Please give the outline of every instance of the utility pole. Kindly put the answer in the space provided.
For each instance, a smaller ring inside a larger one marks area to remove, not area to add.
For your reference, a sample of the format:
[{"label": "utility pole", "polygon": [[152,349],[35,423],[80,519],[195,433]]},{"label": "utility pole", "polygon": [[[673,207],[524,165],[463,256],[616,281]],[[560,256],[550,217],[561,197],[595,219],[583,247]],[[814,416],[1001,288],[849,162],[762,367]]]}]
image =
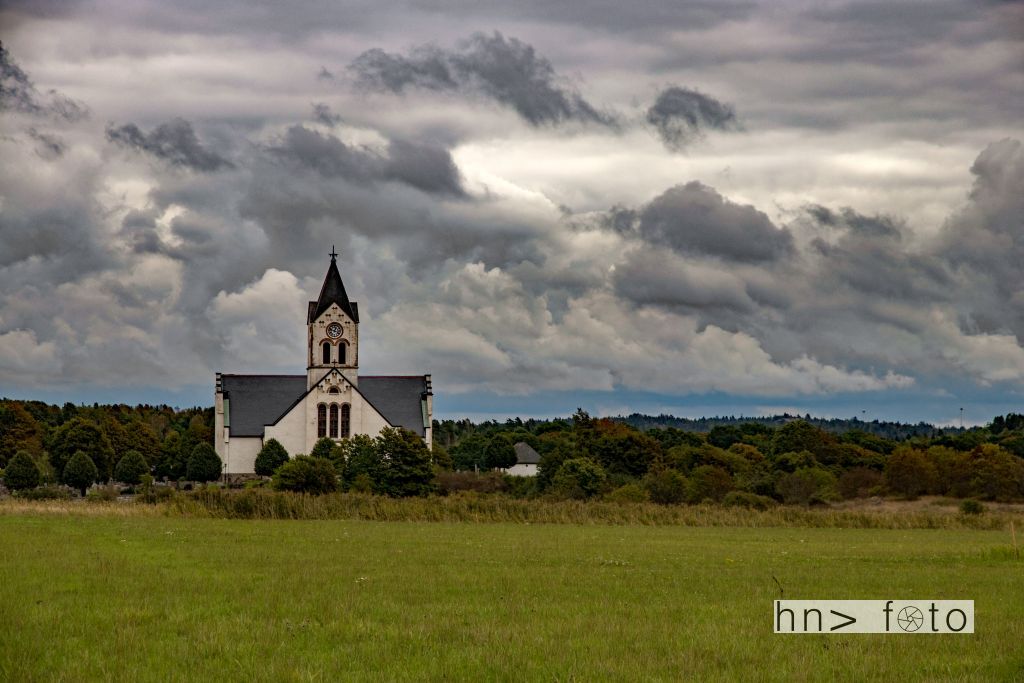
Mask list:
[{"label": "utility pole", "polygon": [[964,427],[964,409],[962,406],[960,409],[960,427],[962,431]]}]

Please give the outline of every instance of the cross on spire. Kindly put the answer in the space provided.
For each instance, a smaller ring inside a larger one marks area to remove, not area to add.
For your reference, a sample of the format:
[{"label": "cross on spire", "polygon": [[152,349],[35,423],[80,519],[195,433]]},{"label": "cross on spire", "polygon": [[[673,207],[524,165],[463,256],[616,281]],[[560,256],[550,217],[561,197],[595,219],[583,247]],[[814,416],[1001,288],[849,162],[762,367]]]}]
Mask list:
[{"label": "cross on spire", "polygon": [[335,261],[338,254],[336,253],[334,245],[332,245],[332,250],[330,254],[329,255],[331,258],[332,262]]}]

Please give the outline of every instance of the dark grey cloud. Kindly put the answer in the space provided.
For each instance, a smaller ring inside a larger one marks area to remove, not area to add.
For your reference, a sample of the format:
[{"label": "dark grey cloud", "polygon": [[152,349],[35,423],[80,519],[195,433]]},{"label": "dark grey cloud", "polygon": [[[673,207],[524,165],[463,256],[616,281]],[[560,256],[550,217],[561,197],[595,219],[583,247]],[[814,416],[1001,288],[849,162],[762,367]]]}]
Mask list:
[{"label": "dark grey cloud", "polygon": [[342,122],[342,118],[339,114],[334,113],[330,106],[321,102],[312,104],[313,121],[317,122],[332,128],[338,125]]},{"label": "dark grey cloud", "polygon": [[762,262],[777,259],[793,252],[793,239],[788,229],[776,227],[767,215],[751,206],[737,204],[724,197],[711,187],[693,181],[683,185],[672,187],[638,210],[615,209],[608,218],[610,227],[624,234],[635,234],[649,243],[670,248],[681,254],[699,254],[739,262]]},{"label": "dark grey cloud", "polygon": [[348,145],[332,134],[325,135],[297,124],[287,130],[279,144],[270,148],[277,157],[314,171],[325,177],[338,177],[360,183],[387,181],[401,182],[424,192],[453,197],[466,197],[460,174],[448,149],[431,145],[398,140],[390,142],[386,155],[367,148]]},{"label": "dark grey cloud", "polygon": [[349,67],[360,86],[399,94],[411,88],[452,92],[456,91],[478,93],[513,109],[525,120],[533,126],[551,125],[572,121],[615,127],[614,117],[598,110],[557,73],[549,60],[537,54],[533,47],[513,37],[507,38],[498,32],[491,34],[476,33],[455,50],[447,50],[434,46],[419,46],[406,55],[392,54],[378,48],[368,50],[355,59]]},{"label": "dark grey cloud", "polygon": [[109,126],[106,131],[107,140],[138,151],[143,152],[176,166],[183,167],[202,172],[211,172],[227,168],[234,168],[234,164],[214,151],[207,148],[200,142],[190,122],[177,118],[162,124],[145,134],[137,125],[129,123],[117,127]]},{"label": "dark grey cloud", "polygon": [[990,332],[1010,332],[1024,343],[1024,248],[1024,143],[1015,139],[1005,139],[989,145],[980,153],[971,168],[974,180],[967,204],[947,221],[940,235],[937,254],[950,263],[962,280],[971,284],[970,290],[962,291],[973,300],[972,310],[960,321],[965,327]]},{"label": "dark grey cloud", "polygon": [[725,131],[738,129],[738,122],[732,105],[725,104],[710,96],[688,88],[673,86],[662,91],[646,113],[646,121],[655,128],[658,135],[667,148],[676,151],[681,150],[709,130]]},{"label": "dark grey cloud", "polygon": [[41,95],[29,76],[13,59],[9,51],[0,42],[0,111],[7,110],[37,116],[46,116],[70,122],[80,121],[88,116],[88,110],[84,105],[54,90]]},{"label": "dark grey cloud", "polygon": [[42,158],[48,160],[52,160],[61,157],[66,150],[67,146],[63,139],[58,135],[39,131],[33,127],[27,129],[28,136],[35,141],[37,154]]}]

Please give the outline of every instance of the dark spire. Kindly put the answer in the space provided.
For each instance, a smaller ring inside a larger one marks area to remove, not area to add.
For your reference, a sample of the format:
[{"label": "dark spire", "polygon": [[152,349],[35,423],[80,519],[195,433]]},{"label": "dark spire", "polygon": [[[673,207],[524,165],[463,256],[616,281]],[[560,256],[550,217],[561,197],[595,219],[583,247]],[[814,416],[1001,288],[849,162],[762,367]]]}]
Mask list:
[{"label": "dark spire", "polygon": [[349,301],[348,297],[337,266],[336,259],[337,255],[332,245],[331,262],[320,293],[315,309],[309,318],[309,322],[313,322],[323,314],[332,304],[336,303],[354,322],[358,322],[358,314],[356,306]]}]

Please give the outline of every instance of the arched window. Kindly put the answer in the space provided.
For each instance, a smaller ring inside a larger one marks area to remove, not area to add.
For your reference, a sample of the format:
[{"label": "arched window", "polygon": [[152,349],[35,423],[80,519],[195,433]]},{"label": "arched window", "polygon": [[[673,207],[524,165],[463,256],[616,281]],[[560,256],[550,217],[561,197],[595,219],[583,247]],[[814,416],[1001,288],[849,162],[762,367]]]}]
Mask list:
[{"label": "arched window", "polygon": [[341,407],[341,438],[347,438],[350,436],[350,404],[343,404]]},{"label": "arched window", "polygon": [[327,432],[327,408],[325,404],[318,404],[318,419],[317,428],[318,438],[322,438],[326,436]]},{"label": "arched window", "polygon": [[330,404],[330,438],[338,438],[338,404]]},{"label": "arched window", "polygon": [[339,388],[337,386],[333,386],[329,388],[328,393],[331,394],[339,394],[340,392]]},{"label": "arched window", "polygon": [[347,349],[347,343],[341,342],[338,346],[338,361],[341,365],[346,363]]},{"label": "arched window", "polygon": [[329,342],[324,342],[322,345],[322,363],[325,365],[330,364],[331,350],[331,346]]}]

